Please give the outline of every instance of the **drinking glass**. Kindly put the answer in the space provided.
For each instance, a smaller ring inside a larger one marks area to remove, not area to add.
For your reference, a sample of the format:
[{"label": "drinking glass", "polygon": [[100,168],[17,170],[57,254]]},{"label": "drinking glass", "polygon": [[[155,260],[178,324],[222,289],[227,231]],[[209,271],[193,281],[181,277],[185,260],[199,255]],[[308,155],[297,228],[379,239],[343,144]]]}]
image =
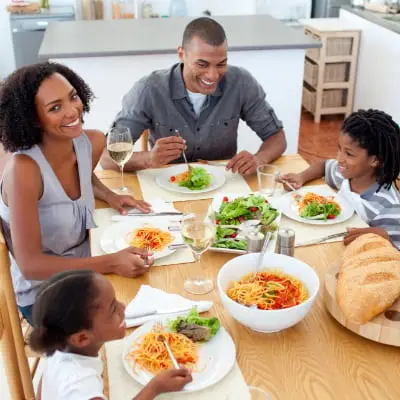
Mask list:
[{"label": "drinking glass", "polygon": [[128,193],[129,189],[125,186],[124,179],[124,174],[123,170],[126,163],[130,158],[133,152],[133,141],[130,132],[130,128],[120,127],[114,127],[109,130],[107,137],[107,149],[110,156],[113,161],[120,167],[121,173],[122,187],[115,190],[122,193]]},{"label": "drinking glass", "polygon": [[251,396],[251,400],[272,400],[272,398],[268,393],[261,389],[257,387],[252,386],[248,386],[249,391]]},{"label": "drinking glass", "polygon": [[[200,202],[196,202],[185,206],[181,226],[182,237],[185,243],[191,248],[193,255],[201,270],[202,265],[201,258],[202,254],[209,248],[214,241],[216,234],[215,213],[207,206],[198,204]],[[193,294],[204,294],[213,290],[213,284],[212,280],[203,276],[198,275],[192,278],[188,278],[184,283],[184,289]]]},{"label": "drinking glass", "polygon": [[266,164],[258,167],[257,172],[258,184],[259,192],[267,196],[273,196],[275,191],[279,174],[279,169],[272,165]]}]

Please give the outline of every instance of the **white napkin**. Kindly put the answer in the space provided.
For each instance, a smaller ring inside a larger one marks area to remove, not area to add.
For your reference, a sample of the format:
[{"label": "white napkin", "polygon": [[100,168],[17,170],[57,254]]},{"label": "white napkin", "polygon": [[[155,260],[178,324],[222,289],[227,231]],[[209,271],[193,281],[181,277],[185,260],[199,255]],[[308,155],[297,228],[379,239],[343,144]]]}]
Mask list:
[{"label": "white napkin", "polygon": [[[152,211],[157,213],[162,212],[177,212],[172,203],[168,203],[159,198],[155,198],[150,202]],[[112,221],[123,221],[129,218],[138,218],[138,216],[133,216],[113,215],[111,218]],[[170,221],[181,221],[181,215],[171,216],[166,216],[162,217],[158,216],[154,217],[147,217],[150,218],[166,218]],[[135,208],[127,209],[128,212],[141,213],[140,209]],[[146,215],[144,212],[143,214],[144,218]]]},{"label": "white napkin", "polygon": [[[212,301],[191,301],[179,295],[167,293],[159,289],[154,288],[148,285],[141,285],[140,289],[135,297],[128,305],[125,310],[126,315],[138,313],[142,313],[146,311],[155,310],[164,310],[189,307],[193,306],[197,307],[198,312],[206,312],[212,307],[213,303]],[[150,321],[159,319],[177,316],[178,314],[172,314],[153,315],[131,319],[126,319],[127,328],[128,327],[138,326]],[[178,315],[186,315],[189,311],[181,313]]]}]

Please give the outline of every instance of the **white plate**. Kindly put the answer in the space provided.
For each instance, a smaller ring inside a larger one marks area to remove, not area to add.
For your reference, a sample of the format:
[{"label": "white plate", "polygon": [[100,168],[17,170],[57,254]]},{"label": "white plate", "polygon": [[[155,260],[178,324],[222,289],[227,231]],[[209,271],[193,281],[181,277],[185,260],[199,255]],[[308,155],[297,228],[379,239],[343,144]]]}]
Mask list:
[{"label": "white plate", "polygon": [[[197,365],[200,372],[192,372],[193,381],[185,386],[184,391],[192,392],[204,389],[217,383],[227,375],[235,363],[236,357],[236,350],[234,342],[228,332],[222,326],[218,333],[208,342],[199,345],[199,358]],[[135,340],[146,333],[152,330],[154,323],[153,321],[143,325],[125,339],[124,348],[122,355],[122,361],[126,370],[131,377],[142,385],[146,385],[154,376],[152,373],[138,367],[134,371],[126,359],[126,355]],[[166,319],[163,324],[166,325]]]},{"label": "white plate", "polygon": [[156,178],[156,182],[160,187],[169,191],[181,193],[189,194],[203,193],[215,190],[223,186],[226,180],[224,172],[224,168],[206,165],[199,166],[203,168],[212,175],[210,185],[203,189],[199,190],[191,190],[185,187],[182,187],[177,184],[170,181],[170,177],[174,176],[187,170],[185,163],[181,165],[173,166],[162,170],[162,171]]},{"label": "white plate", "polygon": [[340,196],[327,186],[310,186],[308,187],[303,187],[297,191],[300,195],[304,195],[308,192],[312,192],[324,196],[333,196],[335,201],[341,206],[341,214],[334,219],[322,220],[312,220],[300,217],[298,208],[291,192],[287,193],[279,199],[279,206],[282,213],[293,220],[307,224],[316,225],[331,225],[341,223],[351,218],[354,212],[352,207],[344,198]]},{"label": "white plate", "polygon": [[[239,197],[243,197],[251,195],[250,193],[246,194],[231,194],[217,194],[214,198],[212,202],[211,207],[213,211],[218,212],[224,197],[228,197],[229,200],[233,200]],[[219,248],[210,246],[209,250],[213,251],[240,255],[245,254],[248,252],[245,250],[231,249],[223,248]],[[273,233],[267,248],[266,252],[274,253],[275,252],[277,236],[277,231],[273,232]],[[273,199],[269,197],[263,195],[259,193],[252,193],[257,196],[261,195],[270,202],[273,207],[278,209],[278,207],[273,203]],[[278,225],[278,231],[281,218],[281,212],[275,220],[274,223]]]},{"label": "white plate", "polygon": [[[127,218],[129,220],[113,224],[106,228],[101,237],[100,242],[101,247],[104,252],[110,254],[121,250],[130,246],[126,239],[128,234],[134,230],[146,225],[150,225],[156,228],[158,228],[164,231],[168,231],[169,222],[165,221],[156,220],[149,218],[141,217],[137,220]],[[176,251],[176,249],[170,250],[167,245],[162,251],[154,252],[154,259],[159,259],[169,255]],[[184,243],[183,242],[180,232],[168,232],[173,236],[173,240],[170,244]]]}]

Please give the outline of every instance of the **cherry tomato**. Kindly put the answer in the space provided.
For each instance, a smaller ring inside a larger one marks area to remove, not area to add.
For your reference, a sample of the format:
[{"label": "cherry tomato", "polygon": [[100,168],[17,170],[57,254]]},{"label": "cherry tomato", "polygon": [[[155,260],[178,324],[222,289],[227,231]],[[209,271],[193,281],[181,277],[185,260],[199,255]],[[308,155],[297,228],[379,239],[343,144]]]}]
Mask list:
[{"label": "cherry tomato", "polygon": [[265,203],[268,203],[268,201],[269,200],[265,199]]},{"label": "cherry tomato", "polygon": [[217,225],[220,223],[220,220],[217,220],[215,221]]},{"label": "cherry tomato", "polygon": [[176,178],[175,176],[171,176],[170,179],[171,182],[173,182],[177,179]]},{"label": "cherry tomato", "polygon": [[227,196],[223,197],[223,202],[229,202],[229,200]]},{"label": "cherry tomato", "polygon": [[246,219],[242,216],[240,216],[239,218],[238,216],[238,221],[241,222],[242,222]]},{"label": "cherry tomato", "polygon": [[257,212],[258,210],[258,208],[256,207],[250,207],[250,211],[253,212]]},{"label": "cherry tomato", "polygon": [[229,236],[232,238],[236,238],[237,237],[237,233],[233,233],[233,234]]},{"label": "cherry tomato", "polygon": [[334,219],[336,216],[334,214],[330,214],[329,216],[328,214],[328,219]]}]

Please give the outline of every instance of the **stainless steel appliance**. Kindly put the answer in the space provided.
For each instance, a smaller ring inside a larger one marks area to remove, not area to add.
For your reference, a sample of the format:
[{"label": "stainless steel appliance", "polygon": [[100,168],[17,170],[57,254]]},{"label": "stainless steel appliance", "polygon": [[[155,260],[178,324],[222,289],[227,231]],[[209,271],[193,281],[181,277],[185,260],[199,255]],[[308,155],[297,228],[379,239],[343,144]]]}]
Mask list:
[{"label": "stainless steel appliance", "polygon": [[45,30],[50,23],[57,22],[74,20],[74,7],[54,7],[36,14],[10,14],[10,22],[15,58],[16,68],[26,65],[35,63],[39,61],[38,54],[43,38]]},{"label": "stainless steel appliance", "polygon": [[350,0],[313,0],[313,5],[312,14],[313,18],[334,18],[339,16],[340,7],[344,5],[351,5],[352,1]]}]

